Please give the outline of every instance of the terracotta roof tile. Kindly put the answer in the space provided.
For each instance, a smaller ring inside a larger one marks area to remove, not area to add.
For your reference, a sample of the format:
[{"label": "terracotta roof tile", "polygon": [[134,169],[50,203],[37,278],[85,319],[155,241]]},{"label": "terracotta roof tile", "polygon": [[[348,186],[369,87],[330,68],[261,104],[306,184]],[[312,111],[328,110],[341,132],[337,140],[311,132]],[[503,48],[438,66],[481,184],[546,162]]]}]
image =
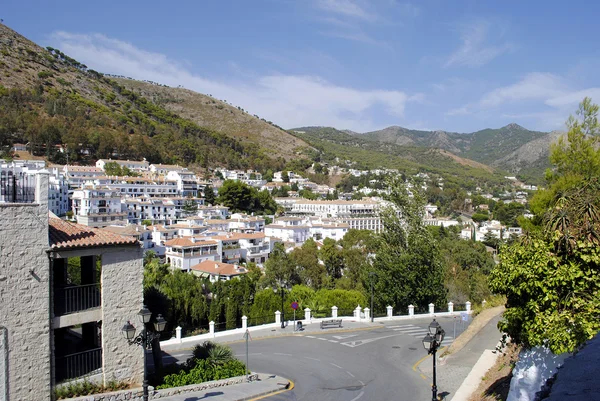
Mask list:
[{"label": "terracotta roof tile", "polygon": [[55,218],[49,218],[49,234],[50,246],[52,250],[62,250],[117,245],[139,245],[138,241],[134,238],[115,234],[111,232],[102,229],[89,227]]},{"label": "terracotta roof tile", "polygon": [[240,265],[237,270],[235,265],[214,261],[206,260],[189,268],[192,270],[198,271],[214,275],[233,276],[237,275],[246,274],[247,272],[246,268]]}]

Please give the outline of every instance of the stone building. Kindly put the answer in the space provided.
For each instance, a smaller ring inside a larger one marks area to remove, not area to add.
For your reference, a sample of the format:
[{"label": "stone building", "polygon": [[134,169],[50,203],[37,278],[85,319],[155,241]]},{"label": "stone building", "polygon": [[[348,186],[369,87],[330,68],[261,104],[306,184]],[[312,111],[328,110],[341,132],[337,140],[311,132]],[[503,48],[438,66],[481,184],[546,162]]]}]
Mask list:
[{"label": "stone building", "polygon": [[0,399],[10,401],[51,401],[53,388],[60,382],[86,376],[93,380],[104,382],[115,380],[141,384],[143,372],[143,355],[140,347],[128,345],[120,331],[127,320],[134,320],[142,304],[142,283],[143,273],[141,248],[136,240],[101,230],[67,222],[48,216],[48,172],[43,170],[37,173],[34,194],[26,193],[16,202],[0,202]]}]

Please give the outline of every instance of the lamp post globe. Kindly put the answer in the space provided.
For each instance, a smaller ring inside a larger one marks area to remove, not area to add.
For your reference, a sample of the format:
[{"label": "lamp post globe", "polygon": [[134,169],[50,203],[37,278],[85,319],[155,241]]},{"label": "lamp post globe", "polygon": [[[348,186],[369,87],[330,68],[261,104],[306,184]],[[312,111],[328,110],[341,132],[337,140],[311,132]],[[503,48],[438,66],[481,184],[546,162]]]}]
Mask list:
[{"label": "lamp post globe", "polygon": [[127,321],[127,323],[123,326],[122,331],[124,336],[126,340],[130,341],[131,340],[135,337],[136,328],[129,322],[131,321]]}]

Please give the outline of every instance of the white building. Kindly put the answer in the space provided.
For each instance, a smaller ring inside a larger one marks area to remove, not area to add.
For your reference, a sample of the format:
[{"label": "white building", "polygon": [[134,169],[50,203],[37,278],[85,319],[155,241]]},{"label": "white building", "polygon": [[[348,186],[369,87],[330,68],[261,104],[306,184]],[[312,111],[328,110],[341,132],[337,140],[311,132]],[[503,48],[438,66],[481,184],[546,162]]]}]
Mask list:
[{"label": "white building", "polygon": [[126,167],[130,170],[135,172],[139,172],[148,171],[149,163],[145,159],[141,161],[120,160],[104,159],[99,159],[96,163],[96,167],[101,169],[104,171],[106,164],[112,162],[118,164],[121,168]]},{"label": "white building", "polygon": [[196,177],[193,172],[187,171],[169,171],[167,175],[167,179],[176,181],[179,195],[185,197],[189,196],[196,197],[198,196],[198,181]]},{"label": "white building", "polygon": [[167,263],[171,264],[171,268],[183,270],[189,272],[192,266],[196,265],[206,260],[218,262],[220,257],[217,241],[211,240],[204,237],[186,237],[184,238],[177,238],[170,240],[165,243],[166,249],[165,255]]},{"label": "white building", "polygon": [[307,239],[312,237],[310,230],[310,227],[304,219],[295,217],[282,217],[277,219],[271,224],[265,226],[265,235],[269,237],[274,237],[282,239],[285,242],[293,243],[297,246],[302,245]]},{"label": "white building", "polygon": [[74,191],[72,198],[73,205],[72,206],[73,212],[78,224],[81,224],[92,227],[105,227],[111,225],[127,225],[127,213],[121,211],[121,197],[119,192],[109,188],[93,185],[86,185],[80,189]]}]

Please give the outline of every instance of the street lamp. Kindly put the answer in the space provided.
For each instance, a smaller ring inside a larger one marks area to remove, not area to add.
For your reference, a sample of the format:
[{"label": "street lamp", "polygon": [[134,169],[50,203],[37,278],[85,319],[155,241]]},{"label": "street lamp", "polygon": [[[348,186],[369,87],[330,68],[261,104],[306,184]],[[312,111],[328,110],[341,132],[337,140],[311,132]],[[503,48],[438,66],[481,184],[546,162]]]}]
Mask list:
[{"label": "street lamp", "polygon": [[[284,325],[285,320],[284,307],[284,284],[281,284],[280,288],[281,302],[281,328],[284,329],[285,327],[285,323]],[[277,288],[274,288],[274,293],[277,293]]]},{"label": "street lamp", "polygon": [[428,332],[422,340],[424,348],[428,351],[428,354],[432,354],[433,358],[433,374],[432,397],[432,401],[437,401],[436,369],[436,352],[440,347],[445,335],[445,332],[439,324],[434,318],[428,328]]},{"label": "street lamp", "polygon": [[143,329],[137,336],[135,335],[136,329],[129,320],[123,327],[122,331],[125,338],[130,345],[134,344],[142,346],[144,355],[143,401],[148,401],[148,387],[147,374],[146,351],[152,349],[154,340],[160,337],[159,333],[164,330],[167,322],[162,316],[161,314],[158,314],[154,326],[156,333],[147,331],[146,324],[150,322],[153,313],[144,305],[137,314],[139,317],[143,325]]},{"label": "street lamp", "polygon": [[369,272],[370,281],[371,301],[371,311],[370,309],[371,317],[371,321],[373,324],[374,320],[374,311],[373,306],[374,302],[373,281],[373,276],[377,276],[377,273],[375,272]]}]

